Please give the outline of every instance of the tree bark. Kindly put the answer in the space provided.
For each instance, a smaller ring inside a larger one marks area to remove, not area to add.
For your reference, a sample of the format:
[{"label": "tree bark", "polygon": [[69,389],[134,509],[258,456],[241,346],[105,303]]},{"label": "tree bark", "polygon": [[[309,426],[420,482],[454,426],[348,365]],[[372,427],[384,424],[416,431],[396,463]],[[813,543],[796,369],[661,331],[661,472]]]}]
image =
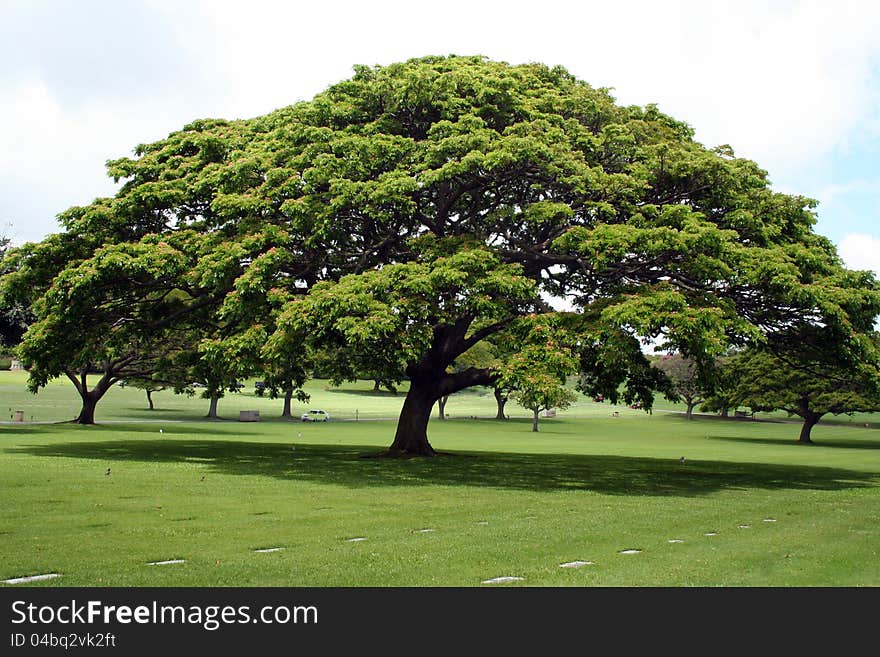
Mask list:
[{"label": "tree bark", "polygon": [[804,421],[802,425],[798,442],[805,444],[812,444],[811,435],[811,430],[819,421],[822,415],[818,413],[806,413],[803,417]]},{"label": "tree bark", "polygon": [[504,409],[507,402],[507,396],[503,394],[502,390],[495,387],[493,391],[497,406],[497,411],[495,419],[503,420],[508,419],[504,413]]},{"label": "tree bark", "polygon": [[686,411],[686,419],[691,420],[693,414],[693,410],[696,404],[694,402],[690,401],[686,401],[687,406]]},{"label": "tree bark", "polygon": [[292,417],[291,412],[291,401],[293,393],[293,388],[287,388],[285,391],[284,401],[283,406],[283,410],[281,416],[282,418],[289,419]]},{"label": "tree bark", "polygon": [[149,406],[149,410],[153,411],[154,410],[154,405],[152,397],[152,391],[148,389],[146,391],[146,395],[148,402]]},{"label": "tree bark", "polygon": [[373,392],[375,393],[379,393],[380,391],[380,382],[377,378],[374,382]]},{"label": "tree bark", "polygon": [[539,411],[536,407],[533,410],[533,423],[532,432],[539,432],[538,426],[539,420]]},{"label": "tree bark", "polygon": [[90,425],[95,424],[95,413],[96,405],[113,384],[115,380],[111,374],[107,372],[101,377],[93,389],[88,390],[87,379],[88,374],[87,370],[80,371],[78,377],[70,371],[64,372],[73,383],[81,398],[82,404],[80,412],[74,422],[76,423]]},{"label": "tree bark", "polygon": [[438,398],[437,402],[438,406],[438,416],[440,420],[446,420],[445,409],[447,401],[448,403],[449,396],[445,395]]},{"label": "tree bark", "polygon": [[100,397],[96,396],[94,391],[91,391],[80,394],[82,402],[81,410],[75,421],[76,423],[90,425],[95,424],[95,411],[97,403]]},{"label": "tree bark", "polygon": [[430,444],[427,437],[427,427],[432,409],[435,403],[440,396],[436,383],[430,379],[412,379],[409,390],[403,404],[399,418],[394,441],[389,449],[390,453],[424,456],[433,456],[437,454]]},{"label": "tree bark", "polygon": [[491,381],[490,370],[471,367],[459,372],[447,373],[446,369],[452,361],[469,347],[463,337],[471,319],[463,318],[453,327],[435,327],[434,347],[419,362],[409,364],[406,371],[411,383],[401,410],[394,439],[388,451],[389,455],[404,455],[435,456],[436,452],[427,440],[427,427],[433,407],[438,399],[474,385],[489,385]]},{"label": "tree bark", "polygon": [[720,416],[723,418],[729,418],[729,408],[724,406],[721,410]]},{"label": "tree bark", "polygon": [[213,394],[210,398],[209,410],[206,417],[210,419],[218,419],[217,408],[219,397]]}]

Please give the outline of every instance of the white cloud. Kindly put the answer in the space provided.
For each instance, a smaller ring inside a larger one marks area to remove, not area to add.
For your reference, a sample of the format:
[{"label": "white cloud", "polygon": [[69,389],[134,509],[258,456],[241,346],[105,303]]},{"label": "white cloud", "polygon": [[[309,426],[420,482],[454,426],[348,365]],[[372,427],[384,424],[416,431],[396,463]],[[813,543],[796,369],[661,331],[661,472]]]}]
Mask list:
[{"label": "white cloud", "polygon": [[658,3],[631,2],[602,3],[542,2],[540,12],[527,2],[496,3],[450,0],[426,12],[415,3],[390,0],[367,3],[288,3],[254,0],[246,5],[230,0],[203,0],[195,5],[155,0],[154,6],[168,13],[178,27],[178,39],[211,73],[228,82],[225,110],[237,116],[255,115],[305,98],[350,75],[352,64],[384,64],[426,54],[482,54],[514,63],[532,61],[559,64],[596,86],[613,86],[620,101],[635,104],[658,103],[663,110],[695,126],[698,139],[710,146],[729,142],[737,152],[772,170],[800,165],[860,137],[855,126],[868,118],[878,96],[869,78],[880,51],[880,4],[865,2],[705,2],[698,0]]},{"label": "white cloud", "polygon": [[880,276],[880,238],[866,234],[853,233],[846,236],[841,240],[838,246],[838,252],[849,269],[874,271],[875,275]]},{"label": "white cloud", "polygon": [[44,179],[63,185],[68,179],[67,173],[80,171],[83,165],[95,159],[100,151],[105,160],[108,152],[99,150],[115,142],[112,136],[95,128],[112,128],[113,116],[104,108],[95,105],[68,115],[41,80],[28,80],[0,94],[0,124],[7,127],[0,135],[0,174],[30,180]]},{"label": "white cloud", "polygon": [[[60,230],[53,217],[72,205],[90,203],[95,197],[114,194],[117,187],[107,175],[105,165],[107,160],[131,155],[135,145],[162,138],[183,124],[168,99],[158,99],[154,102],[90,101],[75,106],[65,105],[55,96],[47,84],[39,79],[29,79],[0,91],[0,179],[4,192],[0,204],[0,222],[11,225],[10,235],[17,242],[39,240],[46,234]],[[17,203],[26,193],[33,198],[28,207],[22,207],[22,202]]]}]

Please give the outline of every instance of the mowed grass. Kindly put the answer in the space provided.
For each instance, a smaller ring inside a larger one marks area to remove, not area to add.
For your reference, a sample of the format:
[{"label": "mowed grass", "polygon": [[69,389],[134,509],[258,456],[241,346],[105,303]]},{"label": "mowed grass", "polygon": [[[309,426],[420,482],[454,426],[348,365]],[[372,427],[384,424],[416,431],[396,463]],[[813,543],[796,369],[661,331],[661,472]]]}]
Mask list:
[{"label": "mowed grass", "polygon": [[[59,572],[62,576],[34,586],[476,586],[493,577],[520,577],[512,586],[880,586],[880,434],[872,427],[819,424],[814,430],[815,446],[795,445],[798,425],[699,418],[689,422],[672,413],[642,414],[585,401],[570,413],[542,421],[538,435],[525,416],[504,422],[455,414],[453,404],[489,413],[495,408],[491,396],[474,394],[450,401],[450,422],[431,421],[431,443],[447,455],[432,459],[364,459],[390,445],[395,423],[384,419],[307,424],[269,419],[280,410],[280,401],[233,395],[221,401],[221,416],[265,402],[262,423],[204,422],[205,400],[155,396],[161,411],[143,412],[143,392],[116,389],[98,407],[99,426],[27,423],[0,425],[0,579]],[[396,414],[401,397],[368,395],[366,382],[346,393],[313,383],[315,402],[341,418],[356,405],[359,418]],[[56,395],[57,413],[74,416],[77,406],[62,383],[33,397],[21,392],[22,375],[0,372],[0,393],[10,409]],[[577,569],[559,567],[572,560],[593,562]],[[147,565],[180,558],[184,564]]]}]

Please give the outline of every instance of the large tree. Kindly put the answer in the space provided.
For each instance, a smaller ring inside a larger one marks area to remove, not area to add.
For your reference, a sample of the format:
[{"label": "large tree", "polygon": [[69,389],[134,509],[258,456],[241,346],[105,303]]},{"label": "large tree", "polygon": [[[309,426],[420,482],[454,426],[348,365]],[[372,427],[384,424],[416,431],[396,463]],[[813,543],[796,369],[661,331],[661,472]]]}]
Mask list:
[{"label": "large tree", "polygon": [[[860,323],[850,319],[875,302],[876,285],[872,280],[863,298],[849,293],[832,243],[812,231],[814,202],[773,192],[763,170],[724,147],[709,149],[694,141],[692,129],[654,107],[620,107],[606,90],[593,88],[562,69],[536,64],[513,66],[479,57],[428,57],[383,67],[356,67],[354,76],[301,103],[246,121],[201,120],[108,165],[111,175],[123,184],[117,195],[61,214],[66,232],[27,252],[36,296],[67,284],[66,270],[89,262],[107,243],[136,246],[191,234],[185,254],[200,254],[178,275],[195,312],[210,312],[212,355],[229,359],[239,351],[238,341],[264,346],[259,357],[271,362],[310,349],[335,348],[340,367],[375,359],[390,378],[404,372],[411,382],[390,452],[432,455],[426,429],[432,405],[442,396],[471,385],[491,385],[490,368],[446,371],[458,356],[529,314],[553,315],[548,300],[565,298],[575,308],[588,361],[603,331],[627,346],[663,335],[668,347],[697,358],[754,340],[798,322],[827,324],[839,339],[841,358],[875,360],[870,344],[850,339]],[[602,385],[611,387],[613,375],[644,383],[651,378],[640,361],[636,367],[600,367]]]}]

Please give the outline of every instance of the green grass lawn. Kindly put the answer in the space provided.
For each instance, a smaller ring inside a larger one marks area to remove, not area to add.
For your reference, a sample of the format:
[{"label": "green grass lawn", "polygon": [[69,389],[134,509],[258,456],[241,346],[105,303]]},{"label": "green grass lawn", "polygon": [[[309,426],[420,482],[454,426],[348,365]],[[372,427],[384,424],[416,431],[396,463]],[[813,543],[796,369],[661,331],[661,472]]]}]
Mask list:
[{"label": "green grass lawn", "polygon": [[[390,445],[395,422],[381,419],[307,424],[276,420],[282,402],[254,397],[251,390],[221,400],[220,414],[235,419],[240,409],[258,408],[265,421],[253,423],[203,421],[208,402],[160,393],[155,397],[159,410],[148,412],[142,391],[114,389],[98,407],[98,426],[40,423],[73,417],[77,410],[71,384],[55,383],[35,397],[23,391],[23,374],[0,371],[0,406],[34,415],[34,423],[0,425],[0,546],[0,579],[47,573],[63,575],[36,586],[477,586],[494,577],[521,577],[513,586],[880,586],[880,433],[861,424],[821,424],[814,429],[815,446],[798,446],[796,424],[698,418],[689,422],[674,413],[643,414],[584,400],[534,433],[525,412],[511,405],[509,411],[522,415],[505,422],[468,417],[494,415],[492,395],[469,393],[449,401],[450,422],[432,421],[428,431],[434,447],[450,455],[432,459],[397,460],[362,458]],[[308,407],[325,408],[337,418],[395,417],[403,396],[368,394],[369,382],[335,389],[314,381],[311,405],[295,404],[296,416]],[[580,568],[560,568],[560,563],[590,561]],[[183,559],[179,564],[148,566],[148,562]]]}]

